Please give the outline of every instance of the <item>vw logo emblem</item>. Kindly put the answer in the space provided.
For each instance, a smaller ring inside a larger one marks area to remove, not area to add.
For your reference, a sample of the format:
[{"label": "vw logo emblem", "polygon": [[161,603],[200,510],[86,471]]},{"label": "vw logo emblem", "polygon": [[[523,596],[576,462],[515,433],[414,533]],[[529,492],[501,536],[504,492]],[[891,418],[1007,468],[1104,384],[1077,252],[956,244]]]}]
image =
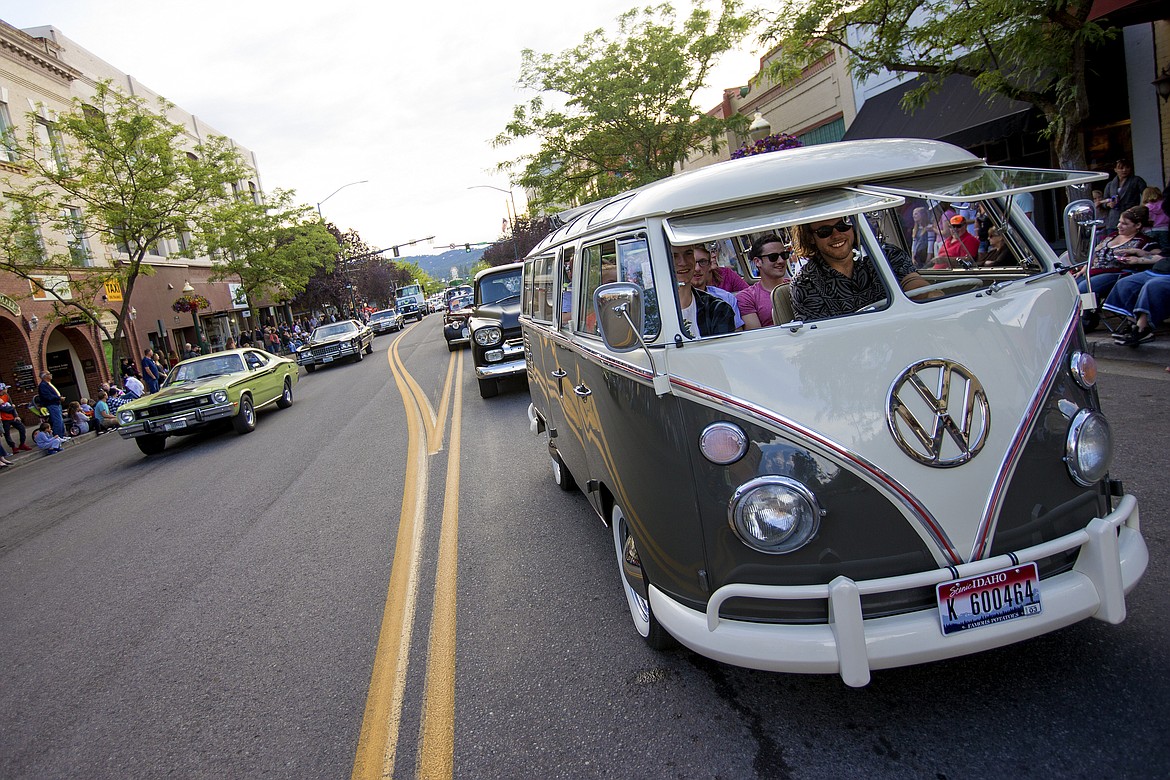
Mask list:
[{"label": "vw logo emblem", "polygon": [[947,360],[929,359],[911,365],[898,376],[890,390],[887,411],[887,420],[892,436],[902,450],[916,461],[935,468],[951,468],[967,462],[977,455],[986,441],[990,426],[989,405],[982,385],[964,366]]}]

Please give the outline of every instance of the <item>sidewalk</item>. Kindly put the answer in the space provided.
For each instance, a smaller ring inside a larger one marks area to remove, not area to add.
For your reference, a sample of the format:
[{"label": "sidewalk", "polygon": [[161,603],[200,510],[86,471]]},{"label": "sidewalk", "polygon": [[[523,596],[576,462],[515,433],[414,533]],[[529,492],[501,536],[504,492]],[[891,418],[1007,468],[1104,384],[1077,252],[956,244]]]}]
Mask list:
[{"label": "sidewalk", "polygon": [[1103,325],[1093,332],[1086,334],[1090,352],[1096,358],[1101,361],[1122,361],[1155,364],[1165,367],[1170,367],[1170,326],[1165,324],[1155,329],[1155,336],[1153,340],[1136,347],[1121,346],[1115,343],[1109,330]]}]

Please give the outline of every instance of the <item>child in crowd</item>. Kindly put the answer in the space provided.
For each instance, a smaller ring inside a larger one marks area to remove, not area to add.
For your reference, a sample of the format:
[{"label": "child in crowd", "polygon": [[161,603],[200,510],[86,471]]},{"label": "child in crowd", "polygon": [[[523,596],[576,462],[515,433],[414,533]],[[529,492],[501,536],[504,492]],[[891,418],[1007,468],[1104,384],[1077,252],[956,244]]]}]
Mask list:
[{"label": "child in crowd", "polygon": [[1142,193],[1141,200],[1143,205],[1147,207],[1152,225],[1146,232],[1151,238],[1157,241],[1163,252],[1170,251],[1170,216],[1165,213],[1163,206],[1163,192],[1156,187],[1147,187]]},{"label": "child in crowd", "polygon": [[49,455],[60,452],[64,444],[69,439],[56,436],[52,433],[50,422],[42,422],[33,438],[37,446]]}]

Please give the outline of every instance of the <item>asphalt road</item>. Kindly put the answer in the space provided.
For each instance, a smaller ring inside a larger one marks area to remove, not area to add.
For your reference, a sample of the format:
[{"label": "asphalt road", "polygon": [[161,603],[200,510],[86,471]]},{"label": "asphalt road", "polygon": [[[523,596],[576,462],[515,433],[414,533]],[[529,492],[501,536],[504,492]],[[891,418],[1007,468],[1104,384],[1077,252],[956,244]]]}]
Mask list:
[{"label": "asphalt road", "polygon": [[[1119,441],[1115,471],[1140,498],[1152,566],[1129,600],[1129,619],[1118,627],[1090,621],[1014,647],[923,667],[877,672],[868,688],[850,690],[836,678],[773,674],[718,665],[682,650],[655,653],[633,633],[618,584],[610,536],[580,494],[559,492],[552,481],[543,439],[528,433],[524,381],[507,382],[494,400],[479,399],[469,361],[447,353],[434,316],[402,333],[379,337],[365,361],[302,375],[291,409],[261,413],[256,432],[240,438],[229,430],[169,442],[163,455],[145,459],[131,443],[110,435],[0,476],[0,777],[343,777],[353,772],[356,756],[379,756],[388,775],[511,778],[1166,777],[1170,772],[1170,629],[1166,627],[1169,487],[1164,477],[1168,374],[1137,366],[1103,365],[1100,390]],[[366,739],[371,711],[394,724],[390,748]],[[370,685],[395,642],[400,662],[385,685]],[[449,731],[430,729],[447,702],[453,709]],[[447,629],[453,630],[453,664],[441,664]],[[410,629],[386,618],[399,605]],[[457,558],[443,557],[444,542],[455,538]],[[448,590],[454,615],[449,626],[442,616]],[[400,575],[411,587],[389,588]]]}]

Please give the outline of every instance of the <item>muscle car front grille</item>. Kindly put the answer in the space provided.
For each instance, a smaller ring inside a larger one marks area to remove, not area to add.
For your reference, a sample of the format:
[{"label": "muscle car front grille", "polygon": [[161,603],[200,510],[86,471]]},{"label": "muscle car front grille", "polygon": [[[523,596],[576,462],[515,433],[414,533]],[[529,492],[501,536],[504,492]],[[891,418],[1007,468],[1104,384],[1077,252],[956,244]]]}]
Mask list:
[{"label": "muscle car front grille", "polygon": [[207,395],[198,397],[181,399],[174,401],[154,404],[144,409],[136,410],[136,417],[141,418],[173,415],[203,406],[211,405],[212,401]]}]

